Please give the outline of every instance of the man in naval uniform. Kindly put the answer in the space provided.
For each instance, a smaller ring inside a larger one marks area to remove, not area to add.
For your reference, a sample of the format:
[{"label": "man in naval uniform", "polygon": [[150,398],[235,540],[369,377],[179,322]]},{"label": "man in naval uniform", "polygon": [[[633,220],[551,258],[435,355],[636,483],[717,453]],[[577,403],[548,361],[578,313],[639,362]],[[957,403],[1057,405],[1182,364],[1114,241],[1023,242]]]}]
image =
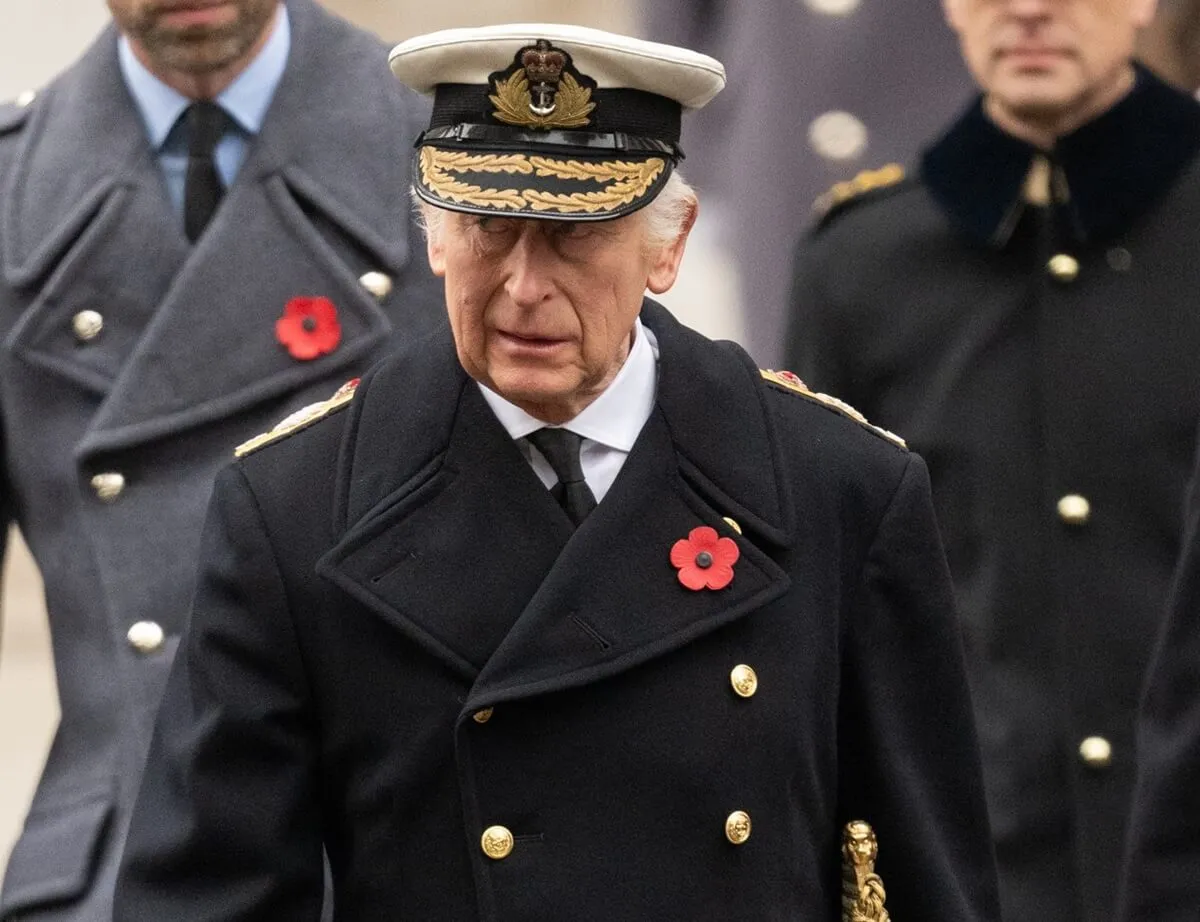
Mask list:
[{"label": "man in naval uniform", "polygon": [[926,460],[962,616],[1007,920],[1057,922],[1113,918],[1120,853],[1135,770],[1134,722],[1138,695],[1181,539],[1180,515],[1200,405],[1200,264],[1192,252],[1200,230],[1200,106],[1131,62],[1137,30],[1155,14],[1152,0],[946,0],[945,8],[983,95],[925,154],[909,179],[894,171],[833,188],[826,218],[799,250],[788,361],[813,387],[839,394],[880,424],[904,433]]},{"label": "man in naval uniform", "polygon": [[1165,621],[1149,670],[1137,726],[1139,761],[1123,868],[1119,922],[1192,922],[1200,911],[1200,668],[1200,453],[1196,456],[1186,513],[1184,548],[1173,578]]},{"label": "man in naval uniform", "polygon": [[387,47],[306,0],[231,0],[218,4],[168,4],[146,0],[109,0],[115,21],[79,62],[26,105],[0,111],[0,406],[4,426],[3,509],[21,528],[44,577],[62,717],[39,788],[5,874],[0,918],[49,922],[109,922],[117,864],[158,701],[189,604],[201,528],[213,477],[238,443],[287,412],[311,403],[394,345],[434,324],[436,284],[425,265],[406,211],[407,165],[395,157],[422,129],[428,108],[380,72]]},{"label": "man in naval uniform", "polygon": [[882,881],[897,919],[995,920],[995,881],[958,630],[922,461],[900,443],[785,375],[762,374],[738,346],[712,343],[678,324],[643,292],[663,293],[675,279],[697,201],[678,173],[681,109],[702,107],[725,83],[720,64],[694,52],[575,27],[525,24],[435,33],[398,46],[391,62],[401,80],[435,96],[431,125],[417,146],[414,171],[433,271],[443,278],[450,328],[407,346],[323,406],[246,445],[215,488],[187,639],[167,687],[118,885],[117,920],[314,920],[320,903],[322,845],[329,853],[338,919],[563,920],[780,918],[833,922],[841,917],[840,830],[855,819],[878,833],[878,875],[852,874],[864,903],[881,911]]}]

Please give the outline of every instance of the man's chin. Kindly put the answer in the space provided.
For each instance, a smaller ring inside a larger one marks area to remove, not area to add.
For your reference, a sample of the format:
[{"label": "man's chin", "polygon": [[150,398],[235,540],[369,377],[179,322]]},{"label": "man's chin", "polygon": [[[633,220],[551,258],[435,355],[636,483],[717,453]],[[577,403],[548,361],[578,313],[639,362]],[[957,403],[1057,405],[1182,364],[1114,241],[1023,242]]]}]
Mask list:
[{"label": "man's chin", "polygon": [[1063,80],[1061,76],[1053,74],[1029,74],[1006,81],[1004,85],[993,91],[993,95],[1008,111],[1022,120],[1036,123],[1057,121],[1072,110],[1077,103],[1080,95],[1080,88]]}]

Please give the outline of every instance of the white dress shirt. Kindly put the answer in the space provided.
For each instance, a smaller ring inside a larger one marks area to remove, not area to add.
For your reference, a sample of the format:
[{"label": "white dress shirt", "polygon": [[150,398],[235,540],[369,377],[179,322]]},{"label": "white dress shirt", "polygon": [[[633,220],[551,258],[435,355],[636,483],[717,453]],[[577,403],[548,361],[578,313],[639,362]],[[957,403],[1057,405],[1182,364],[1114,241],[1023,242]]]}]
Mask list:
[{"label": "white dress shirt", "polygon": [[516,441],[535,472],[548,489],[554,486],[558,479],[548,462],[524,437],[541,428],[564,428],[582,437],[581,464],[588,486],[599,503],[607,494],[653,409],[656,395],[658,346],[653,334],[638,320],[635,325],[634,342],[624,364],[610,385],[576,417],[560,427],[551,426],[522,410],[482,384],[478,385],[485,399],[507,432]]}]

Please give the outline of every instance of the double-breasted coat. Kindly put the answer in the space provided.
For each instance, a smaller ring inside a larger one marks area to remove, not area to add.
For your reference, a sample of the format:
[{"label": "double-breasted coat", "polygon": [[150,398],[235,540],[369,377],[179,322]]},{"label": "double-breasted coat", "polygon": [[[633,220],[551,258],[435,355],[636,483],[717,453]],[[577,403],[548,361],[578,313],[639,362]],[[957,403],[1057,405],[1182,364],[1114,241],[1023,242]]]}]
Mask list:
[{"label": "double-breasted coat", "polygon": [[1111,917],[1135,764],[1134,725],[1138,696],[1181,539],[1181,511],[1200,404],[1200,264],[1194,256],[1200,229],[1200,106],[1141,71],[1135,89],[1116,107],[1061,141],[1049,157],[1047,205],[1030,204],[1034,148],[999,131],[976,104],[926,154],[912,179],[850,199],[800,246],[789,349],[791,365],[814,386],[849,400],[876,422],[902,434],[926,458],[966,637],[1006,919],[1048,922]]},{"label": "double-breasted coat", "polygon": [[[839,826],[857,816],[874,823],[881,845],[880,868],[896,918],[995,919],[995,881],[957,625],[921,460],[836,411],[766,382],[739,347],[703,340],[649,301],[642,312],[661,349],[656,406],[609,493],[576,531],[458,364],[448,333],[387,359],[365,377],[349,407],[245,457],[217,479],[190,628],[167,688],[118,886],[116,920],[314,920],[320,899],[322,842],[329,852],[338,919],[541,920],[840,919]],[[671,547],[704,524],[735,541],[741,554],[725,589],[690,591],[678,581]]]},{"label": "double-breasted coat", "polygon": [[1200,456],[1198,452],[1187,504],[1184,547],[1172,582],[1166,617],[1148,673],[1137,726],[1139,761],[1122,876],[1120,922],[1191,922],[1200,908],[1200,616]]},{"label": "double-breasted coat", "polygon": [[[213,477],[237,444],[292,410],[319,399],[388,350],[391,341],[442,322],[445,312],[409,216],[407,152],[426,115],[420,99],[397,85],[386,67],[386,46],[305,0],[288,0],[293,35],[289,62],[260,133],[208,230],[193,248],[187,243],[138,113],[118,70],[116,32],[108,28],[81,60],[22,110],[6,110],[0,134],[0,409],[4,425],[1,497],[5,514],[19,525],[44,577],[62,716],[40,785],[5,876],[0,917],[51,922],[109,922],[117,861],[158,701],[189,605],[200,533]],[[292,297],[326,296],[336,307],[342,335],[334,351],[311,361],[295,360],[276,338],[275,323]]]}]

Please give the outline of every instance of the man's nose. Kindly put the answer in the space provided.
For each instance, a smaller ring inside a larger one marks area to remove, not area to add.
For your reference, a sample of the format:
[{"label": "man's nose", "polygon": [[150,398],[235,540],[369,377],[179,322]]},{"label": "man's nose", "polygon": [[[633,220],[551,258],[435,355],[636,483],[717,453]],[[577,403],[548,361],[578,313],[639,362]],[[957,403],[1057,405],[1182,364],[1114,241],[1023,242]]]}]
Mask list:
[{"label": "man's nose", "polygon": [[1047,16],[1057,0],[1007,0],[1007,8],[1011,15],[1022,18],[1039,18]]},{"label": "man's nose", "polygon": [[506,283],[506,290],[512,300],[519,305],[534,305],[546,299],[551,293],[550,269],[554,253],[546,234],[541,231],[533,221],[521,231],[508,256],[507,263],[508,275]]}]

